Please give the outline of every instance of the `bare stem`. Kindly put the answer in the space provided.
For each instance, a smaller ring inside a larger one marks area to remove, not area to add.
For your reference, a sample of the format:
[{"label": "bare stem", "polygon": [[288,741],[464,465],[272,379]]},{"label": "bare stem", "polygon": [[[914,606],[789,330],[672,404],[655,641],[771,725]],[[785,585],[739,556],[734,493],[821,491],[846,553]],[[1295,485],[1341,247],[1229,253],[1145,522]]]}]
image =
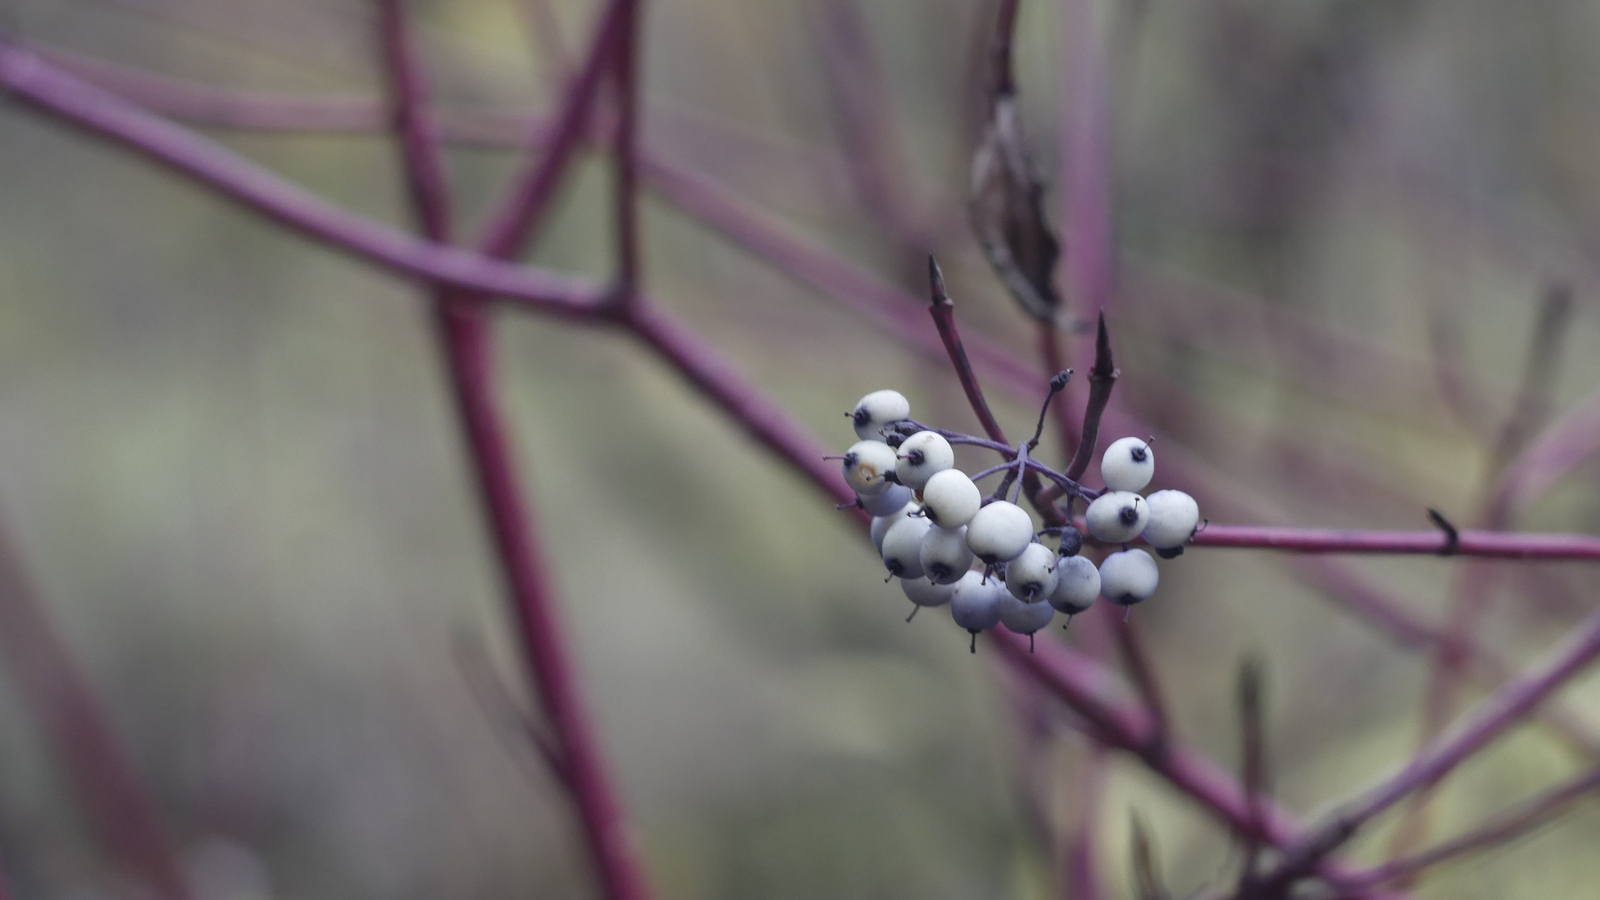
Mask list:
[{"label": "bare stem", "polygon": [[[545,571],[530,505],[524,499],[504,413],[500,408],[492,352],[492,334],[485,307],[475,299],[440,285],[434,288],[436,319],[458,414],[509,595],[525,659],[557,746],[543,750],[555,764],[575,804],[604,896],[612,900],[646,900],[650,895],[625,814],[602,760]],[[384,45],[410,189],[429,239],[440,243],[449,240],[449,195],[437,133],[428,118],[425,77],[411,37],[403,0],[384,0],[382,7]],[[529,222],[543,210],[526,209]]]},{"label": "bare stem", "polygon": [[1565,812],[1571,803],[1600,788],[1600,767],[1593,767],[1583,774],[1519,804],[1493,820],[1465,834],[1417,854],[1389,861],[1361,875],[1341,882],[1345,889],[1370,887],[1386,882],[1415,875],[1427,869],[1464,856],[1504,845],[1540,827]]},{"label": "bare stem", "polygon": [[[1207,524],[1192,539],[1193,546],[1267,549],[1306,553],[1439,555],[1450,543],[1439,530],[1417,531],[1342,530],[1325,529]],[[1600,538],[1589,535],[1461,530],[1456,554],[1464,556],[1533,560],[1600,560]]]},{"label": "bare stem", "polygon": [[189,884],[154,802],[116,736],[106,712],[49,619],[8,536],[0,530],[0,651],[25,708],[45,737],[83,813],[90,835],[119,871],[160,900],[184,900],[190,896]]},{"label": "bare stem", "polygon": [[929,309],[941,339],[971,407],[989,438],[1002,444],[1008,443],[1005,436],[989,408],[966,353],[954,320],[954,305],[946,292],[941,271],[931,254],[928,261],[932,300]]},{"label": "bare stem", "polygon": [[1098,317],[1095,345],[1095,361],[1088,374],[1090,391],[1085,410],[1078,447],[1066,472],[1067,478],[1078,481],[1087,470],[1095,454],[1100,425],[1118,374],[1112,356],[1112,351],[1103,313]]},{"label": "bare stem", "polygon": [[1600,611],[1590,615],[1572,637],[1540,663],[1502,687],[1476,708],[1453,732],[1428,743],[1399,773],[1363,792],[1285,854],[1278,868],[1262,880],[1263,890],[1281,890],[1306,873],[1318,860],[1350,839],[1366,823],[1411,793],[1437,784],[1459,764],[1514,725],[1526,718],[1552,693],[1590,665],[1600,653]]}]

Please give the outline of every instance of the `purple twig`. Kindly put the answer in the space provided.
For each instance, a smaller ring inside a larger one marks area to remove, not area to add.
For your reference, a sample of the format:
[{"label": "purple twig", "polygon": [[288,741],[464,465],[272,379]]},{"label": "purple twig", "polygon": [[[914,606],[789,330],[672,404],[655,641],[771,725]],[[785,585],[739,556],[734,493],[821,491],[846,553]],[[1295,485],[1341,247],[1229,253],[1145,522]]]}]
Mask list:
[{"label": "purple twig", "polygon": [[1495,819],[1465,834],[1415,855],[1391,860],[1365,873],[1339,882],[1343,889],[1358,889],[1412,876],[1437,865],[1484,850],[1504,845],[1540,827],[1563,813],[1572,802],[1600,788],[1600,767],[1594,767],[1583,774],[1519,804]]},{"label": "purple twig", "polygon": [[613,146],[616,244],[618,273],[618,302],[633,303],[639,285],[640,253],[638,198],[638,105],[641,17],[636,0],[626,3],[626,12],[616,40],[614,79],[617,101],[617,123]]},{"label": "purple twig", "polygon": [[972,409],[990,439],[1002,444],[1007,443],[1006,437],[989,408],[963,346],[959,332],[954,321],[954,306],[945,289],[942,274],[934,258],[930,255],[928,262],[931,296],[930,312],[941,340]]},{"label": "purple twig", "polygon": [[1436,785],[1460,763],[1532,713],[1537,706],[1600,656],[1600,611],[1587,618],[1570,639],[1535,666],[1494,693],[1450,733],[1432,741],[1415,755],[1399,773],[1362,793],[1329,818],[1327,822],[1287,851],[1279,867],[1261,881],[1264,889],[1283,889],[1307,872],[1318,860],[1347,841],[1367,822],[1413,792]]},{"label": "purple twig", "polygon": [[0,531],[0,652],[16,685],[17,694],[47,741],[74,792],[92,836],[118,870],[157,900],[183,900],[190,896],[189,885],[155,805],[122,748],[100,703],[53,627],[27,577],[8,535]]},{"label": "purple twig", "polygon": [[[1263,526],[1222,525],[1213,523],[1203,527],[1192,540],[1194,546],[1269,549],[1307,553],[1440,555],[1450,547],[1449,539],[1439,531],[1340,530]],[[1461,530],[1453,555],[1532,560],[1600,560],[1600,537],[1571,534],[1531,533]]]},{"label": "purple twig", "polygon": [[585,280],[489,260],[472,253],[416,239],[380,222],[349,212],[183,128],[170,123],[66,73],[29,52],[0,41],[0,85],[12,99],[122,145],[310,237],[412,277],[510,298],[537,310],[568,316],[588,315],[604,295]]},{"label": "purple twig", "polygon": [[581,68],[568,85],[549,136],[537,131],[529,143],[543,152],[527,154],[527,162],[484,229],[478,245],[486,256],[508,259],[517,255],[536,231],[565,172],[567,163],[585,136],[597,105],[595,99],[603,82],[615,61],[615,50],[632,24],[634,0],[608,0]]},{"label": "purple twig", "polygon": [[1095,455],[1100,425],[1118,374],[1114,364],[1109,336],[1103,312],[1098,315],[1095,343],[1095,361],[1088,374],[1090,391],[1086,406],[1078,445],[1073,458],[1066,471],[1066,476],[1076,481],[1086,472]]},{"label": "purple twig", "polygon": [[[547,749],[577,808],[603,893],[609,900],[645,900],[650,896],[625,813],[608,777],[577,683],[544,569],[531,511],[521,494],[521,485],[495,384],[490,324],[482,304],[440,285],[434,288],[436,319],[457,409],[516,619],[524,655],[557,746]],[[436,132],[427,115],[425,77],[409,31],[403,0],[383,0],[381,8],[385,54],[395,101],[409,187],[429,239],[442,243],[450,239],[448,186]],[[527,209],[523,223],[529,227],[541,209]]]}]

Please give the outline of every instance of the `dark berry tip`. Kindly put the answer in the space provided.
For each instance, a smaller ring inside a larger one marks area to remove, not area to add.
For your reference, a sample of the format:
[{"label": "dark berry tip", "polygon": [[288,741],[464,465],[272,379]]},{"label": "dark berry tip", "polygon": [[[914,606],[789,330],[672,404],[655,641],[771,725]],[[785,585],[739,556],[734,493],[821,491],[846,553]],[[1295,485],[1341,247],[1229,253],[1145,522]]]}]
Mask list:
[{"label": "dark berry tip", "polygon": [[1124,525],[1132,525],[1136,523],[1138,519],[1138,512],[1136,507],[1130,505],[1122,508],[1119,512],[1119,518]]},{"label": "dark berry tip", "polygon": [[1146,447],[1142,446],[1131,448],[1130,454],[1132,459],[1136,462],[1142,462],[1146,460],[1148,456],[1148,451]]}]

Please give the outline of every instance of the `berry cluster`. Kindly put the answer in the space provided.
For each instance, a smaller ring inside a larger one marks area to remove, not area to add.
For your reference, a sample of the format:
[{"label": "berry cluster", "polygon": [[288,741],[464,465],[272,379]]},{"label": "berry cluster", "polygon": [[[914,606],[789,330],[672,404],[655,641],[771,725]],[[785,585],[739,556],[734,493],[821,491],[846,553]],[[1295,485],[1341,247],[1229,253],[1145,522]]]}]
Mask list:
[{"label": "berry cluster", "polygon": [[[1139,538],[1167,560],[1177,556],[1201,523],[1195,499],[1178,490],[1163,490],[1140,496],[1154,475],[1154,452],[1147,442],[1130,436],[1111,443],[1101,461],[1104,490],[1089,489],[1029,456],[1039,437],[1014,448],[975,436],[929,428],[911,419],[909,401],[895,390],[879,390],[864,396],[850,414],[858,440],[840,458],[845,479],[857,496],[856,504],[872,516],[870,533],[888,571],[917,609],[949,603],[955,622],[975,635],[1001,624],[1014,633],[1031,635],[1048,625],[1057,610],[1069,617],[1090,608],[1097,596],[1127,608],[1153,595],[1159,580],[1158,566],[1148,551],[1126,545]],[[1037,530],[1032,516],[1017,503],[1028,471],[1056,484],[1065,500],[1065,524]],[[954,444],[974,445],[997,451],[1004,459],[1000,464],[970,476],[955,467]],[[1104,544],[1123,546],[1097,565],[1080,554],[1085,538],[1069,517],[1077,500],[1087,502],[1084,519],[1089,536]],[[1003,478],[987,498],[976,482],[994,474]],[[1067,372],[1051,381],[1051,398],[1066,385]],[[1059,549],[1051,550],[1039,538],[1056,535]]]}]

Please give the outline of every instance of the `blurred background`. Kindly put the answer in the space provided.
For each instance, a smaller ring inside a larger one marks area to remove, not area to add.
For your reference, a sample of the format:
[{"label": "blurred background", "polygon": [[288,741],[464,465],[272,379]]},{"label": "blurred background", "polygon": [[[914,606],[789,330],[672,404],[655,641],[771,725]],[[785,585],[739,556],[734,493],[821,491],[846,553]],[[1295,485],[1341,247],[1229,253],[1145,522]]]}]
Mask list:
[{"label": "blurred background", "polygon": [[[527,699],[420,290],[276,228],[163,171],[10,104],[0,104],[0,506],[21,561],[180,844],[200,900],[595,896],[570,805],[512,723]],[[1416,529],[1435,506],[1464,528],[1483,524],[1499,467],[1550,418],[1582,404],[1600,382],[1595,229],[1600,220],[1600,5],[1580,0],[1101,1],[1094,14],[1108,57],[1119,288],[1109,314],[1122,374],[1115,401],[1152,424],[1163,459],[1184,460],[1187,487],[1216,521]],[[1142,816],[1176,895],[1226,880],[1238,862],[1223,829],[1133,762],[1095,767],[1068,714],[1028,698],[981,642],[976,657],[940,609],[903,622],[908,606],[847,517],[759,449],[626,336],[507,311],[497,328],[505,390],[589,697],[662,898],[1058,897],[1059,851],[1091,779],[1107,779],[1094,830],[1112,896],[1128,896],[1129,820]],[[986,0],[661,0],[645,5],[644,143],[657,158],[705,179],[779,229],[921,294],[923,253],[938,251],[964,326],[1033,358],[1033,332],[979,254],[963,210],[994,6]],[[1231,767],[1239,751],[1232,696],[1242,654],[1265,660],[1274,790],[1307,816],[1392,769],[1416,744],[1430,657],[1338,607],[1336,580],[1274,553],[1197,549],[1164,566],[1160,593],[1135,611],[1167,686],[1177,732]],[[841,449],[854,439],[839,414],[872,388],[901,389],[922,421],[977,431],[948,367],[891,338],[842,303],[756,258],[656,189],[645,199],[648,284],[805,424]],[[221,89],[343,100],[381,97],[373,5],[352,0],[4,0],[0,25],[87,76],[122,77],[88,57]],[[493,125],[458,140],[449,155],[463,223],[476,223],[517,165],[518,117],[550,110],[569,61],[587,42],[595,4],[570,0],[431,0],[413,3],[440,104]],[[76,900],[130,895],[88,830],[56,755],[8,675],[0,679],[0,850],[17,896]],[[1594,606],[1595,567],[1397,559],[1341,560],[1342,571],[1437,623],[1467,582],[1488,583],[1482,640],[1521,666]],[[410,226],[394,142],[385,134],[209,126],[205,134],[355,211]],[[1600,810],[1593,803],[1525,842],[1440,871],[1420,897],[1585,897],[1600,880]],[[1056,5],[1026,1],[1016,47],[1025,125],[1057,221],[1071,72],[1069,23]],[[1530,727],[1465,768],[1437,799],[1433,835],[1455,833],[1584,763],[1550,732]],[[608,168],[591,159],[575,171],[531,263],[600,277],[609,270]],[[1519,529],[1600,532],[1600,467],[1588,462],[1508,516]],[[1039,390],[991,398],[1008,429],[1033,423]],[[1561,700],[1600,730],[1600,679],[1586,677]],[[1357,859],[1382,859],[1383,829],[1357,843]]]}]

